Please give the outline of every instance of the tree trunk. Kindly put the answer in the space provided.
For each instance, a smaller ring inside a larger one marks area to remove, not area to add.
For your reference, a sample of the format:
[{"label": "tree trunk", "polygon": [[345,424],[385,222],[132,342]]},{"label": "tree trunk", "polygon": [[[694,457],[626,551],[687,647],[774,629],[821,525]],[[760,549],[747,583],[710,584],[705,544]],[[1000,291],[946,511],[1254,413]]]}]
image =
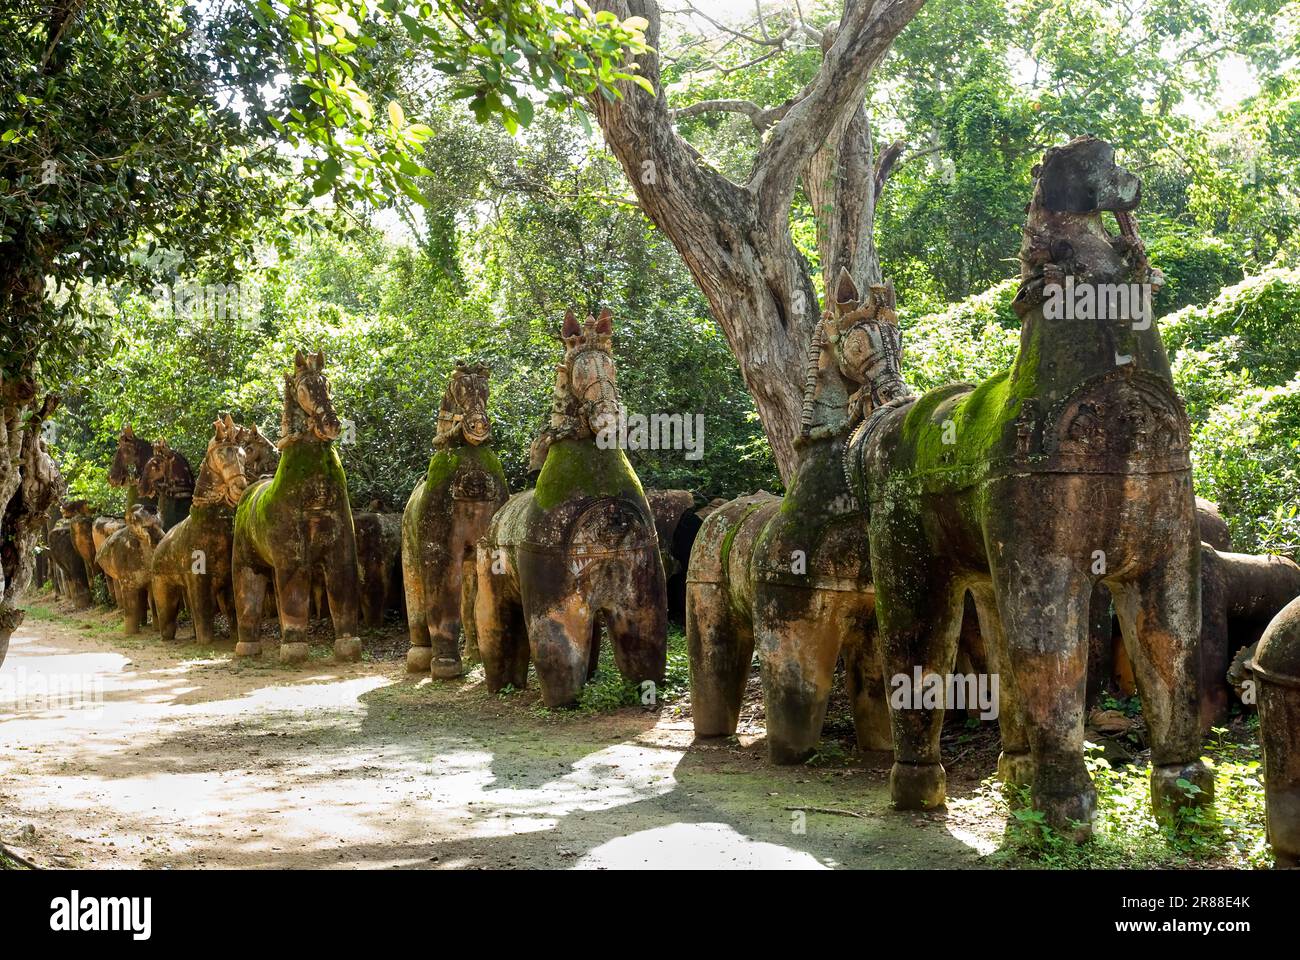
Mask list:
[{"label": "tree trunk", "polygon": [[[609,146],[627,175],[646,215],[670,238],[707,300],[732,349],[754,401],[782,477],[787,482],[793,474],[808,343],[821,309],[808,265],[793,243],[788,217],[799,177],[828,211],[822,276],[834,276],[843,265],[871,283],[880,277],[871,232],[875,196],[869,130],[863,106],[869,74],[925,0],[846,0],[843,18],[826,45],[821,72],[771,130],[759,152],[747,184],[736,184],[722,176],[677,134],[660,83],[660,64],[655,50],[639,57],[640,71],[658,91],[654,96],[626,82],[621,99],[611,102],[597,95],[590,102]],[[659,44],[660,16],[657,0],[597,0],[594,7],[620,17],[641,16],[647,20],[646,40],[653,49]]]},{"label": "tree trunk", "polygon": [[57,406],[57,397],[49,396],[38,405],[35,385],[27,375],[6,380],[0,373],[0,665],[7,653],[11,637],[23,620],[23,612],[18,606],[20,595],[30,585],[35,559],[35,546],[38,532],[45,522],[50,507],[63,490],[62,479],[53,460],[46,451],[41,436],[43,423]]}]

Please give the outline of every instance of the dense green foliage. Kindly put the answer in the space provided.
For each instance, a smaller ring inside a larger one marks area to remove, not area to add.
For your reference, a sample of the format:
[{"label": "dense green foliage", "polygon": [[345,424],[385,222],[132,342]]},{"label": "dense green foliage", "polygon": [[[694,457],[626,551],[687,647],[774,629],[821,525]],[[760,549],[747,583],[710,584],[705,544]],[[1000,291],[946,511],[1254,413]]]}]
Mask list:
[{"label": "dense green foliage", "polygon": [[[676,252],[639,214],[616,162],[574,114],[523,107],[521,59],[494,71],[481,49],[459,46],[427,83],[411,83],[414,65],[448,42],[437,19],[384,2],[351,27],[347,3],[314,7],[333,40],[316,38],[300,4],[234,5],[204,33],[219,74],[246,95],[278,68],[304,86],[277,88],[237,120],[300,145],[304,189],[340,200],[418,193],[424,205],[395,209],[375,225],[353,224],[344,234],[238,233],[245,265],[236,315],[214,316],[209,304],[187,317],[170,293],[99,292],[109,352],[78,356],[56,444],[74,490],[110,510],[118,499],[103,482],[114,435],[126,419],[145,437],[165,436],[194,461],[221,409],[277,435],[281,376],[299,346],[325,348],[337,409],[356,426],[341,451],[355,504],[377,497],[398,508],[427,468],[438,402],[455,358],[482,359],[491,365],[495,443],[513,488],[524,486],[527,450],[549,411],[559,318],[566,307],[614,309],[620,383],[629,411],[704,414],[704,459],[689,462],[680,451],[630,451],[645,487],[688,487],[710,496],[778,488],[770,453],[731,353]],[[1300,367],[1296,165],[1298,160],[1295,4],[1276,0],[1141,0],[1124,23],[1109,0],[930,0],[877,72],[868,108],[877,148],[899,136],[906,146],[881,195],[876,232],[884,271],[899,287],[907,379],[919,389],[990,376],[1009,367],[1020,338],[1010,304],[1031,169],[1045,146],[1084,130],[1111,137],[1145,181],[1141,231],[1167,282],[1155,305],[1193,425],[1198,491],[1222,503],[1240,547],[1296,550],[1295,449],[1300,437],[1294,390]],[[791,39],[762,46],[753,23],[733,35],[692,23],[664,35],[665,77],[673,106],[708,98],[774,105],[798,93],[818,69],[818,49],[786,9],[766,12],[763,36]],[[680,130],[712,165],[743,180],[762,137],[742,112],[710,111],[681,118]],[[535,80],[553,107],[614,77],[608,64],[586,63],[566,48],[536,54],[549,64]],[[797,244],[816,263],[815,211],[800,197],[791,227]],[[581,43],[636,42],[636,27],[590,22]],[[189,257],[181,266],[209,285],[231,278],[224,266]],[[359,159],[366,143],[381,155],[399,130],[411,133],[380,170]],[[1229,66],[1252,81],[1215,111]],[[834,21],[834,3],[803,11],[811,28]],[[500,29],[533,31],[534,5],[515,5],[523,18]],[[500,116],[508,131],[479,121]]]}]

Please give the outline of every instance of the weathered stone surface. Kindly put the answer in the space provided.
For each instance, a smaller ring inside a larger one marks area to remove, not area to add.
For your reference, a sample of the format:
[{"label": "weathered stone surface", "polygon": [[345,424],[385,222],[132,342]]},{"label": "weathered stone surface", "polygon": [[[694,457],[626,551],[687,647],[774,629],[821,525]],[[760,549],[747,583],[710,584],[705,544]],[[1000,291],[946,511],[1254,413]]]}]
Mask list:
[{"label": "weathered stone surface", "polygon": [[235,510],[248,483],[245,471],[245,451],[238,439],[242,431],[227,415],[214,422],[214,435],[207,447],[193,495],[193,504],[188,516],[165,534],[153,555],[152,582],[160,634],[168,643],[175,639],[177,614],[183,600],[191,615],[197,644],[208,645],[214,640],[213,619],[219,606],[235,617],[231,563]]},{"label": "weathered stone surface", "polygon": [[150,602],[150,584],[152,560],[155,547],[162,540],[163,532],[156,511],[148,505],[137,503],[128,511],[125,524],[110,535],[96,553],[96,562],[115,584],[124,614],[124,632],[128,635],[136,634],[147,621]]},{"label": "weathered stone surface", "polygon": [[332,443],[341,433],[341,424],[330,399],[323,352],[308,356],[298,351],[293,374],[286,374],[280,442],[281,457],[273,479],[257,481],[246,490],[237,508],[232,560],[239,638],[236,655],[261,655],[260,624],[268,587],[273,579],[281,626],[280,661],[286,663],[302,662],[307,657],[307,632],[313,574],[323,577],[335,632],[335,657],[352,660],[361,656],[356,636],[360,588],[354,530],[344,471]]},{"label": "weathered stone surface", "polygon": [[[1049,824],[1072,836],[1087,836],[1095,810],[1095,793],[1083,762],[1082,744],[1091,596],[1098,580],[1111,590],[1127,642],[1137,654],[1138,683],[1152,743],[1154,808],[1159,815],[1185,798],[1174,782],[1182,776],[1202,787],[1201,802],[1212,796],[1212,777],[1200,763],[1196,657],[1200,623],[1200,544],[1191,485],[1186,416],[1172,386],[1168,361],[1153,318],[1134,315],[1069,317],[1044,309],[1049,297],[1080,286],[1159,284],[1159,273],[1150,269],[1132,217],[1141,191],[1137,177],[1115,165],[1110,145],[1087,136],[1048,152],[1038,170],[1021,249],[1022,281],[1015,305],[1022,319],[1021,349],[1012,369],[981,384],[943,387],[885,414],[863,451],[863,483],[869,502],[872,560],[886,674],[951,671],[964,589],[986,592],[980,624],[1000,676],[1004,769],[1025,771],[1021,756],[1033,756],[1033,800]],[[941,711],[918,709],[893,712],[896,763],[890,785],[897,807],[933,807],[944,800],[939,749]],[[1101,211],[1114,211],[1122,233],[1112,237],[1103,226]]]},{"label": "weathered stone surface", "polygon": [[1300,598],[1296,598],[1277,614],[1261,638],[1251,668],[1258,687],[1261,741],[1264,755],[1264,775],[1268,839],[1279,867],[1300,867]]},{"label": "weathered stone surface", "polygon": [[525,686],[530,658],[535,665],[544,702],[552,707],[574,703],[597,664],[602,624],[612,640],[617,668],[630,681],[662,683],[666,664],[666,612],[665,581],[654,520],[638,479],[622,449],[598,447],[594,437],[606,417],[618,418],[620,407],[610,346],[612,320],[607,311],[581,327],[570,312],[561,331],[566,344],[565,362],[559,367],[551,421],[532,449],[541,466],[536,489],[513,496],[493,517],[487,533],[478,545],[474,597],[475,632],[489,690]]},{"label": "weathered stone surface", "polygon": [[509,491],[502,466],[491,446],[491,422],[488,415],[489,373],[487,366],[458,363],[449,380],[440,407],[434,453],[424,480],[416,486],[408,501],[401,522],[401,564],[411,645],[407,659],[408,670],[444,679],[459,676],[464,670],[461,646],[462,623],[465,631],[465,658],[477,659],[472,618],[462,617],[463,594],[472,595],[476,544],[486,531],[493,514],[506,500]]}]

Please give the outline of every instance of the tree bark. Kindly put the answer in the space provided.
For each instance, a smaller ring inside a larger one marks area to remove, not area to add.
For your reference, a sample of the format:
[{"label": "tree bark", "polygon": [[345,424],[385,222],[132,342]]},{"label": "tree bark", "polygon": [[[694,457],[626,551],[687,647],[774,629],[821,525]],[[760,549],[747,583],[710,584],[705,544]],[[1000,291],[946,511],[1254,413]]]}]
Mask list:
[{"label": "tree bark", "polygon": [[[843,18],[826,45],[818,77],[779,116],[758,153],[748,181],[739,185],[720,175],[677,133],[660,82],[660,62],[655,50],[639,56],[640,71],[657,91],[653,96],[633,84],[623,83],[622,98],[613,102],[596,95],[590,102],[607,142],[635,190],[644,212],[671,240],[707,300],[736,357],[771,446],[783,480],[788,482],[794,471],[807,347],[820,310],[808,264],[792,242],[789,212],[800,177],[834,215],[827,218],[822,275],[834,276],[843,265],[871,282],[879,278],[871,227],[875,196],[869,129],[863,107],[869,74],[925,0],[846,0]],[[659,44],[660,14],[657,0],[598,0],[592,6],[620,17],[641,16],[647,21],[646,39],[653,49]],[[811,187],[809,165],[820,151],[816,175],[825,179]],[[822,151],[833,130],[836,135],[832,152]]]},{"label": "tree bark", "polygon": [[34,566],[37,534],[45,522],[50,508],[63,491],[62,479],[53,460],[46,451],[41,436],[42,425],[58,405],[58,398],[52,395],[36,403],[37,390],[29,375],[6,378],[0,373],[0,665],[4,661],[12,635],[23,620],[23,612],[17,604],[30,583]]}]

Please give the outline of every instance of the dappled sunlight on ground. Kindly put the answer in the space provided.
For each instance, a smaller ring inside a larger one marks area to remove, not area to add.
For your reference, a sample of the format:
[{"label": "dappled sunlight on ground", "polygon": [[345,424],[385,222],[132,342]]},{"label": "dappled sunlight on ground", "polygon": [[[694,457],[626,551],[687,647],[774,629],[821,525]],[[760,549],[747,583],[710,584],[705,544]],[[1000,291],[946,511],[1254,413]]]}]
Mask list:
[{"label": "dappled sunlight on ground", "polygon": [[[11,837],[29,823],[36,831],[23,848],[34,858],[54,866],[397,867],[887,866],[971,862],[996,844],[1001,824],[973,826],[889,813],[883,771],[770,768],[758,742],[693,747],[689,721],[634,708],[593,715],[542,710],[535,691],[492,697],[478,681],[440,683],[406,676],[402,662],[343,664],[313,661],[299,668],[280,668],[273,658],[252,664],[145,637],[122,654],[111,649],[120,639],[72,629],[70,622],[32,619],[17,634],[1,676],[53,683],[68,677],[93,677],[98,697],[83,709],[14,697],[0,701],[0,837]],[[854,807],[861,819],[809,811],[800,830],[793,830],[791,808]]]}]

